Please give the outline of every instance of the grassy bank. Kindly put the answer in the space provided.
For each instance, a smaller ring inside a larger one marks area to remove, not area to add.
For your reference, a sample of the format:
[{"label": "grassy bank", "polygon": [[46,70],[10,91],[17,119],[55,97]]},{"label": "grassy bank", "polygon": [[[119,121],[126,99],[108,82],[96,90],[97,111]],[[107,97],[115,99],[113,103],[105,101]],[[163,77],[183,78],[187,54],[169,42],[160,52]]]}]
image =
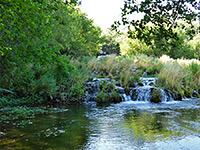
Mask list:
[{"label": "grassy bank", "polygon": [[[45,108],[34,108],[31,106],[51,105],[56,103],[61,104],[80,104],[83,100],[85,96],[85,88],[86,90],[85,82],[95,78],[110,78],[115,81],[128,92],[130,87],[135,87],[136,83],[140,84],[140,79],[144,74],[146,72],[147,77],[157,77],[158,79],[156,85],[158,87],[162,87],[170,92],[175,94],[182,98],[185,97],[192,97],[194,96],[199,97],[200,91],[200,60],[172,59],[166,56],[162,56],[161,58],[148,57],[143,55],[132,57],[126,57],[110,55],[101,59],[97,59],[94,57],[87,57],[76,59],[70,59],[65,56],[60,57],[62,63],[45,66],[38,66],[31,64],[22,67],[27,71],[21,71],[20,73],[21,68],[16,67],[13,71],[11,75],[3,76],[0,81],[2,86],[6,88],[0,88],[0,113],[1,117],[0,122],[5,123],[12,122],[18,126],[22,126],[31,123],[31,119],[35,117],[35,115],[50,112]],[[101,103],[107,101],[107,97],[114,102],[120,102],[121,100],[118,93],[114,89],[114,85],[102,82],[99,89],[101,90],[97,96],[96,101]],[[8,76],[10,85],[7,85],[8,81]]]},{"label": "grassy bank", "polygon": [[[152,57],[148,57],[144,55],[142,55],[131,57],[124,57],[120,56],[116,57],[115,55],[111,55],[103,59],[98,60],[93,58],[88,62],[88,66],[91,70],[92,76],[99,77],[108,77],[113,79],[119,82],[122,87],[128,88],[134,86],[135,81],[140,83],[139,78],[143,76],[144,72],[151,77],[158,77],[158,81],[155,85],[159,87],[163,87],[168,90],[183,97],[190,97],[197,96],[198,98],[197,92],[200,93],[200,61],[196,59],[189,60],[185,59],[172,59],[165,55],[159,58]],[[194,92],[195,90],[197,93]]]},{"label": "grassy bank", "polygon": [[83,100],[85,92],[85,81],[89,80],[95,77],[98,78],[110,78],[118,82],[120,86],[125,88],[128,92],[129,87],[134,87],[136,82],[140,82],[139,78],[143,76],[144,72],[149,76],[157,77],[158,79],[156,86],[163,87],[168,90],[183,97],[187,97],[198,96],[194,92],[200,93],[200,61],[195,59],[191,60],[181,59],[172,59],[166,56],[163,56],[159,58],[149,57],[143,55],[131,57],[126,57],[111,55],[104,58],[98,59],[94,57],[85,57],[77,59],[70,59],[65,56],[60,56],[60,63],[42,66],[33,64],[28,64],[22,68],[26,71],[20,71],[22,70],[21,66],[13,68],[12,74],[1,77],[0,99],[0,107],[13,106],[20,106],[24,105],[29,106],[36,106],[44,104],[48,104],[59,103],[64,104],[81,103]]}]

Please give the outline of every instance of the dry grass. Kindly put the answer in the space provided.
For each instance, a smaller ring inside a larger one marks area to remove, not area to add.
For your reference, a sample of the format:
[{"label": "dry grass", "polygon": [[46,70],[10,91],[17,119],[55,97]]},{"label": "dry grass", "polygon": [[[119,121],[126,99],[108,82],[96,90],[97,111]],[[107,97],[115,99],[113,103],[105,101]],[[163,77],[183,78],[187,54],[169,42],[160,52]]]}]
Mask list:
[{"label": "dry grass", "polygon": [[158,76],[158,81],[159,81],[158,83],[162,85],[160,86],[164,86],[168,88],[172,88],[178,91],[180,91],[184,81],[187,75],[187,74],[183,68],[178,64],[174,63],[166,63],[161,70]]},{"label": "dry grass", "polygon": [[184,93],[186,94],[191,91],[191,89],[198,91],[200,90],[200,61],[196,59],[189,60],[185,59],[179,59],[175,60],[168,57],[164,57],[165,59],[162,58],[161,62],[165,63],[158,76],[159,86],[166,87],[174,90],[181,94],[183,97]]},{"label": "dry grass", "polygon": [[[104,77],[110,77],[115,79],[119,81],[120,85],[124,87],[128,86],[131,81],[135,81],[136,76],[141,76],[144,71],[150,75],[157,74],[159,83],[158,86],[165,87],[180,92],[184,93],[184,90],[189,87],[197,91],[200,89],[200,61],[196,59],[189,60],[185,59],[179,59],[175,60],[165,55],[159,58],[150,57],[143,55],[136,56],[132,57],[124,57],[111,55],[99,60],[95,58],[91,59],[88,63],[89,70],[95,70]],[[138,71],[132,71],[136,69]]]}]

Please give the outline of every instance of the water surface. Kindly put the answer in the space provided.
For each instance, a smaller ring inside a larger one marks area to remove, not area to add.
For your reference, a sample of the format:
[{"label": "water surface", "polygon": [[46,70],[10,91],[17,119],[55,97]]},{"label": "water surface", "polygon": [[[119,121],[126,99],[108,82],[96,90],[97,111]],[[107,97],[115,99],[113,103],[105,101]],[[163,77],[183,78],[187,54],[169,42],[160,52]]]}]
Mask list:
[{"label": "water surface", "polygon": [[171,102],[159,104],[154,104],[142,102],[136,102],[130,101],[104,106],[96,105],[95,103],[85,104],[81,106],[69,106],[67,112],[45,115],[39,115],[33,120],[31,125],[28,125],[23,128],[14,127],[12,124],[0,125],[1,129],[0,140],[0,149],[5,150],[15,149],[34,150],[75,150],[79,149],[92,150],[139,150],[137,149],[146,150],[200,150],[200,100],[196,99],[191,100],[185,100],[181,102]]}]

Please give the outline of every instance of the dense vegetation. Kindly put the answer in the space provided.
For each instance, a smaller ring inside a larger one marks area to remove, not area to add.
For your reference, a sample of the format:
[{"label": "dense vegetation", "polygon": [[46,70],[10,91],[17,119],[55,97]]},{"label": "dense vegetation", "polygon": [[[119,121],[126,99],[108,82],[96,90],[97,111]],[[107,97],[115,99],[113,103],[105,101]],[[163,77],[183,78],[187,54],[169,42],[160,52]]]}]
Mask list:
[{"label": "dense vegetation", "polygon": [[[0,41],[0,107],[9,106],[27,105],[31,106],[45,104],[51,104],[56,102],[68,104],[71,103],[81,103],[85,95],[84,86],[85,81],[94,77],[108,77],[119,82],[119,84],[127,90],[137,82],[144,72],[158,77],[158,86],[164,87],[169,90],[182,96],[192,96],[192,89],[199,92],[200,82],[199,74],[200,67],[199,63],[200,51],[199,21],[194,21],[199,15],[192,12],[183,17],[188,10],[181,7],[183,1],[176,1],[172,1],[177,7],[171,7],[172,3],[165,5],[161,3],[156,4],[152,1],[147,0],[140,5],[145,5],[144,9],[135,7],[135,4],[128,0],[124,5],[122,20],[124,24],[128,23],[124,18],[135,11],[146,13],[144,19],[139,22],[131,22],[134,27],[132,31],[129,26],[128,34],[115,32],[110,30],[101,37],[101,29],[93,25],[93,22],[77,8],[78,3],[76,0],[63,2],[64,1],[44,0],[26,0],[22,1],[18,0],[14,1],[10,0],[0,1],[0,19],[0,30],[1,34]],[[98,51],[99,46],[107,47],[107,52],[124,55],[116,57],[115,55],[99,60],[94,57]],[[166,13],[164,7],[174,10],[174,13],[181,12],[180,17],[169,18],[170,13],[160,19],[158,18],[159,14]],[[163,62],[163,57],[159,59],[164,54],[171,57],[170,61]],[[195,58],[197,59],[190,62],[186,60],[179,62],[181,57],[189,59]],[[195,1],[191,1],[194,8],[197,9]],[[168,23],[165,19],[175,20],[172,27],[173,20]],[[149,20],[156,24],[149,26]],[[151,6],[152,10],[148,10],[147,4]],[[116,97],[117,93],[112,93],[112,97]],[[156,5],[157,10],[152,9]],[[103,94],[98,95],[101,99]],[[105,90],[104,86],[101,90]],[[138,70],[134,72],[131,70]],[[178,8],[181,10],[174,9]]]},{"label": "dense vegetation", "polygon": [[[95,59],[91,59],[88,63],[88,67],[92,70],[92,75],[97,77],[102,78],[108,77],[114,80],[119,82],[119,85],[127,90],[131,87],[134,87],[136,82],[140,82],[139,78],[142,77],[145,71],[149,77],[157,77],[158,79],[156,86],[158,87],[162,87],[168,90],[172,93],[177,94],[182,98],[186,97],[190,98],[194,96],[199,97],[200,91],[200,61],[196,59],[189,60],[185,59],[173,59],[165,55],[164,54],[161,58],[149,57],[145,55],[141,55],[130,57],[126,57],[118,56],[117,58],[115,55],[99,60]],[[197,93],[193,92],[197,90]]]},{"label": "dense vegetation", "polygon": [[77,68],[69,58],[86,55],[88,56],[97,54],[101,31],[98,27],[94,26],[92,20],[88,19],[76,6],[78,4],[74,1],[64,3],[61,1],[47,0],[43,1],[37,0],[28,0],[22,1],[18,0],[14,1],[8,0],[0,2],[1,11],[0,28],[1,35],[0,39],[1,43],[0,48],[1,55],[0,56],[0,86],[1,106],[8,105],[17,105],[22,104],[37,105],[49,100],[49,101],[66,99],[73,102],[78,102],[84,93],[82,86],[85,78],[82,75],[80,78],[80,72],[88,71],[81,67]]}]

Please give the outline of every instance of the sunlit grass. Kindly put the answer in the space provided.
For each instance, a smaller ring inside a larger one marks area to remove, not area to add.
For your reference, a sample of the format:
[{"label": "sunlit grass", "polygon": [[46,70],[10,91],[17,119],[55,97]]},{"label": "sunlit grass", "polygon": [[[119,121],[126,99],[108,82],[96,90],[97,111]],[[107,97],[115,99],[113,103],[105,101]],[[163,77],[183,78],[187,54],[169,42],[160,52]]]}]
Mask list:
[{"label": "sunlit grass", "polygon": [[197,59],[192,59],[190,60],[182,58],[183,59],[173,59],[166,55],[161,56],[160,58],[143,55],[128,57],[118,56],[112,55],[106,57],[99,60],[92,58],[88,63],[88,67],[92,70],[96,70],[101,77],[109,77],[114,79],[118,81],[122,87],[127,87],[133,85],[133,82],[139,81],[139,77],[143,76],[143,73],[146,72],[148,76],[157,76],[158,78],[157,86],[164,87],[173,91],[174,92],[178,93],[183,96],[187,93],[190,93],[187,95],[192,95],[191,89],[199,91],[200,87],[200,61]]},{"label": "sunlit grass", "polygon": [[175,63],[166,63],[161,70],[158,76],[158,81],[162,84],[160,85],[176,89],[177,91],[180,88],[183,83],[184,79],[185,79],[187,74],[185,74],[185,70],[182,68],[181,67],[179,64]]},{"label": "sunlit grass", "polygon": [[159,74],[158,79],[160,86],[164,86],[171,89],[175,90],[175,91],[183,96],[184,95],[191,95],[194,93],[191,91],[191,87],[194,90],[199,91],[200,87],[200,61],[196,59],[190,59],[192,60],[184,59],[177,59],[177,60],[169,58],[168,56],[161,56],[163,57],[159,60],[161,61],[164,63],[165,63]]}]

